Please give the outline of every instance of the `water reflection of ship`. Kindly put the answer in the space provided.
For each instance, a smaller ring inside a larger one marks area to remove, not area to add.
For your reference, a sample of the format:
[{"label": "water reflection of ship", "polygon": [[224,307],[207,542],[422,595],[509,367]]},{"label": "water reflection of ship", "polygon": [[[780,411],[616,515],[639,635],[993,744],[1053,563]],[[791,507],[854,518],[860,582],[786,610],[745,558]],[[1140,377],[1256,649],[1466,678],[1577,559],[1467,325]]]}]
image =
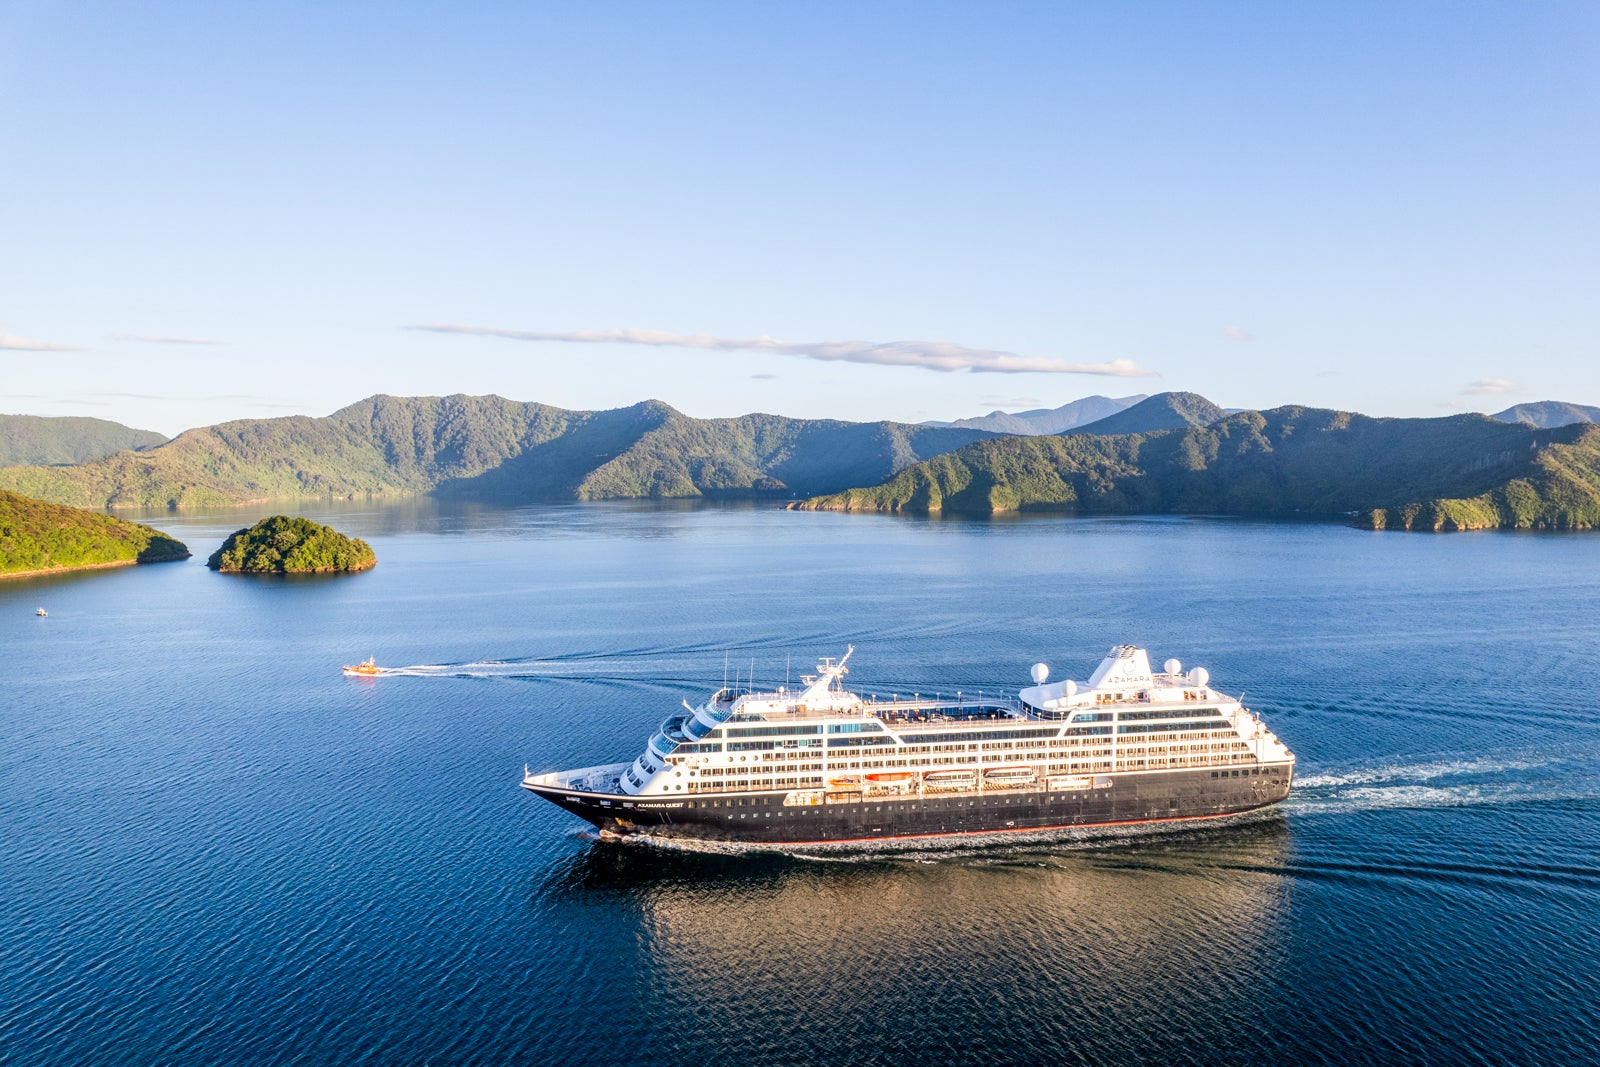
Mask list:
[{"label": "water reflection of ship", "polygon": [[1118,1004],[1153,1005],[1175,1014],[1228,1010],[1243,982],[1271,981],[1289,901],[1289,835],[1283,816],[1271,812],[1228,827],[1151,832],[1090,844],[892,854],[864,851],[848,859],[763,853],[715,854],[604,842],[584,850],[541,886],[541,896],[570,898],[639,918],[640,969],[662,1009],[693,1005],[696,1033],[750,1034],[750,1005],[763,1005],[763,1031],[782,1040],[816,1042],[816,1062],[837,1062],[848,1049],[838,1031],[893,1015],[898,1033],[950,1030],[954,1042],[985,1000],[1003,997],[1007,1017],[1041,1021],[1088,1017]]}]

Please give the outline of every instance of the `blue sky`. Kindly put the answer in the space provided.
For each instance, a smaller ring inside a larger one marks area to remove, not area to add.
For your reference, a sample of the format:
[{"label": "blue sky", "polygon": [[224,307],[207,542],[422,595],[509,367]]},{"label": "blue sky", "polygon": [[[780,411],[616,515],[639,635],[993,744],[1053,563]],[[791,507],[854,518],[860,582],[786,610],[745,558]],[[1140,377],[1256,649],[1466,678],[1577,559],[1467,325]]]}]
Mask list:
[{"label": "blue sky", "polygon": [[1062,403],[1081,396],[1192,389],[1228,406],[1316,405],[1422,417],[1548,398],[1600,404],[1600,4],[1584,3],[554,5],[86,4],[0,1],[0,411],[101,416],[168,432],[229,418],[324,413],[369,394],[489,393],[585,409],[659,398],[693,415],[777,414],[919,421]]}]

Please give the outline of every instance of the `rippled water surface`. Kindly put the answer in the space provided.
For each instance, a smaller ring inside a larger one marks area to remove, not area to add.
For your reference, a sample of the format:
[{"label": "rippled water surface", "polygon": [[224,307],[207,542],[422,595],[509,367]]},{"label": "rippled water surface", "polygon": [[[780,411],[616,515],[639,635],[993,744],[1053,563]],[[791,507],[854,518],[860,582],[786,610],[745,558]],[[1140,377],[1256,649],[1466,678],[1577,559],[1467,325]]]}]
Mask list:
[{"label": "rippled water surface", "polygon": [[[1600,536],[1414,535],[1199,519],[925,522],[741,508],[566,507],[504,511],[415,505],[308,511],[372,542],[383,562],[371,573],[332,579],[280,580],[212,575],[201,560],[255,512],[152,518],[195,550],[196,561],[0,585],[0,840],[0,1059],[9,1064],[629,1063],[756,1064],[1582,1063],[1600,1061]],[[1296,792],[1274,812],[1190,830],[790,855],[611,844],[517,787],[522,772],[631,758],[664,715],[736,675],[774,684],[855,643],[850,683],[861,692],[1014,691],[1037,659],[1080,679],[1123,640],[1209,668],[1216,686],[1244,696],[1301,758]],[[338,665],[369,656],[403,671],[375,680],[343,679]]]}]

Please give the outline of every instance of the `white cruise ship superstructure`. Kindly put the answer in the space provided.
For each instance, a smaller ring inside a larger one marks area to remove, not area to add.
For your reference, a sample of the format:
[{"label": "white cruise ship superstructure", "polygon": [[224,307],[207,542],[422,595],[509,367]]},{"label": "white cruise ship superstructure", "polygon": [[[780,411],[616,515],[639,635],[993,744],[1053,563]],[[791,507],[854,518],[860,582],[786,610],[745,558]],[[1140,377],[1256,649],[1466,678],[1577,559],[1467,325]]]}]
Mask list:
[{"label": "white cruise ship superstructure", "polygon": [[865,699],[842,686],[852,648],[837,662],[825,659],[801,689],[766,692],[719,690],[702,704],[669,715],[636,758],[628,762],[525,776],[522,785],[609,833],[775,844],[802,844],[1020,831],[1211,818],[1257,809],[1284,799],[1290,787],[1296,757],[1240,700],[1211,689],[1208,671],[1169,660],[1156,672],[1145,649],[1122,644],[1111,649],[1087,681],[1050,681],[1042,663],[1014,699],[926,698]]}]

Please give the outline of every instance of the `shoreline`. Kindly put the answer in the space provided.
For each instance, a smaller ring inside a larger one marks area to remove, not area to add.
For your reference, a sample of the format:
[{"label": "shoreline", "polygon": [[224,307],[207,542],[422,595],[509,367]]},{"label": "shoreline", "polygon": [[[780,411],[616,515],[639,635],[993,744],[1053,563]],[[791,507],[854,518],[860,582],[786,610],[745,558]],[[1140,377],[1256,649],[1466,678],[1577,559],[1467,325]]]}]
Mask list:
[{"label": "shoreline", "polygon": [[114,568],[138,565],[138,559],[130,559],[99,563],[57,567],[35,570],[0,573],[0,580],[19,579],[82,571]]}]

